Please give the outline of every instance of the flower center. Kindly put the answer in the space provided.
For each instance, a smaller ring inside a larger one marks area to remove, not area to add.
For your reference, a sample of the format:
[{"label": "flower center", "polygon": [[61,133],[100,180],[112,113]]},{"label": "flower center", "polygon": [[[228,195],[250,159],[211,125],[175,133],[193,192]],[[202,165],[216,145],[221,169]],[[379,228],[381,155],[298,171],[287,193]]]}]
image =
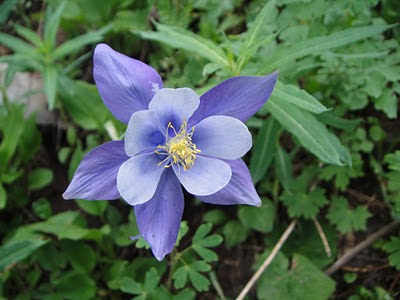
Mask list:
[{"label": "flower center", "polygon": [[[189,170],[193,166],[196,159],[196,154],[201,152],[192,141],[192,136],[194,131],[194,127],[192,127],[191,132],[187,132],[187,123],[185,119],[177,133],[171,122],[167,125],[166,134],[166,142],[164,146],[159,145],[156,149],[161,149],[154,151],[158,154],[168,155],[164,160],[159,163],[158,166],[162,165],[166,161],[171,158],[171,162],[163,167],[167,168],[173,165],[171,164],[176,164],[183,167],[184,171]],[[174,131],[175,136],[170,139],[168,132],[170,128]],[[164,151],[166,152],[160,152],[160,150]]]}]

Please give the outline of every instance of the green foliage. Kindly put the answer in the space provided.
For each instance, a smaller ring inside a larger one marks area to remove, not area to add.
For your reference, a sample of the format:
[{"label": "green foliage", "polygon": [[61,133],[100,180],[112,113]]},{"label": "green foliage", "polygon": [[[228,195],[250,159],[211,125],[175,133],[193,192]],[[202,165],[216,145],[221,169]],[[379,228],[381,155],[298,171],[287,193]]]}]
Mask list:
[{"label": "green foliage", "polygon": [[[257,295],[258,299],[268,299],[272,298],[277,299],[317,299],[315,300],[329,299],[335,288],[335,284],[333,280],[323,273],[314,265],[302,255],[294,254],[289,269],[289,259],[280,253],[261,277],[257,283]],[[260,258],[260,262],[270,253],[267,250]]]},{"label": "green foliage", "polygon": [[[335,283],[320,270],[337,260],[340,235],[352,231],[365,230],[369,218],[400,217],[400,154],[397,134],[400,69],[398,10],[393,1],[261,0],[118,1],[76,0],[15,1],[5,0],[0,3],[0,62],[8,64],[0,67],[0,234],[2,238],[0,250],[0,299],[194,299],[206,297],[234,298],[251,275],[249,264],[258,257],[258,266],[281,236],[289,219],[297,218],[297,225],[272,263],[258,281],[256,293],[258,299],[326,299],[342,294],[342,289],[333,295]],[[114,118],[103,103],[91,77],[94,45],[100,41],[107,43],[120,52],[148,63],[161,74],[165,87],[191,87],[201,94],[229,77],[262,75],[279,70],[279,80],[269,102],[247,122],[254,139],[253,151],[244,157],[262,201],[261,207],[241,206],[237,207],[204,205],[198,200],[185,202],[185,214],[173,252],[160,263],[152,257],[148,245],[143,238],[129,239],[140,235],[133,210],[119,201],[62,201],[61,195],[81,160],[88,151],[108,140],[121,140],[126,127]],[[349,299],[393,299],[388,280],[374,279],[373,284],[366,286],[358,283],[370,274],[356,277],[347,274],[335,278],[338,287],[355,292]],[[390,273],[399,268],[399,239],[393,236],[381,246],[392,267],[383,271]],[[41,77],[42,87],[37,91],[23,85],[25,94],[16,100],[14,81],[21,74]],[[43,123],[43,109],[31,114],[37,92],[46,94],[51,118]],[[326,252],[316,225],[321,226],[333,254],[329,258]],[[233,284],[233,289],[221,290]]]},{"label": "green foliage", "polygon": [[346,233],[352,230],[364,230],[366,227],[366,223],[367,219],[372,215],[365,206],[361,205],[351,210],[345,197],[335,197],[332,201],[331,205],[328,212],[327,217],[331,223],[336,226],[339,231],[343,233]]},{"label": "green foliage", "polygon": [[389,254],[389,264],[394,267],[398,270],[400,270],[400,238],[392,236],[391,239],[383,244],[382,249]]}]

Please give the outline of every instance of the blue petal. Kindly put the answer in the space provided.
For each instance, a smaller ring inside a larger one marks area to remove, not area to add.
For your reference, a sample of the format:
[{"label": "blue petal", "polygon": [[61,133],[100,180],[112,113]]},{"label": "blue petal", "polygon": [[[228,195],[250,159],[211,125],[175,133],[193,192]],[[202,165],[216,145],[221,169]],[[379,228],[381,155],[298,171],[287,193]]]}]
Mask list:
[{"label": "blue petal", "polygon": [[184,207],[184,199],[182,189],[178,180],[172,170],[168,170],[163,174],[158,187],[153,197],[148,202],[134,207],[138,226],[141,233],[144,238],[149,244],[155,257],[160,261],[165,257],[165,255],[171,252],[173,248],[177,238]]},{"label": "blue petal", "polygon": [[117,174],[120,167],[129,157],[125,154],[123,141],[112,141],[99,146],[90,151],[83,159],[79,165],[69,186],[62,196],[66,199],[106,200],[119,198],[120,195],[117,189],[116,180]]},{"label": "blue petal", "polygon": [[231,169],[228,164],[218,159],[211,158],[200,156],[198,156],[192,168],[188,170],[184,171],[182,167],[178,167],[177,165],[173,165],[173,169],[179,180],[188,192],[195,195],[208,195],[213,194],[220,190],[227,185],[231,177]]},{"label": "blue petal", "polygon": [[95,50],[94,57],[94,69],[93,73],[96,84],[100,94],[104,102],[113,115],[122,122],[127,123],[134,112],[147,109],[149,103],[157,91],[163,87],[162,81],[158,73],[151,67],[137,60],[128,57],[114,50],[105,44],[98,44]]},{"label": "blue petal", "polygon": [[200,106],[190,120],[189,125],[191,126],[197,123],[201,120],[212,115],[224,115],[236,118],[244,122],[257,112],[265,103],[271,94],[275,85],[278,73],[276,72],[269,75],[261,77],[249,76],[240,76],[231,78],[224,81],[208,91],[200,97]]},{"label": "blue petal", "polygon": [[153,111],[146,110],[144,111],[139,111],[134,113],[131,118],[129,122],[127,130],[125,136],[125,150],[128,156],[133,156],[145,150],[155,150],[158,145],[162,145],[165,140],[165,128],[163,131]]},{"label": "blue petal", "polygon": [[149,109],[155,112],[157,117],[164,129],[165,129],[170,121],[177,131],[179,129],[184,119],[189,120],[198,107],[200,102],[199,96],[192,90],[188,88],[183,88],[175,89],[166,88],[159,90],[152,100],[149,105]]},{"label": "blue petal", "polygon": [[231,160],[240,158],[248,152],[252,145],[252,138],[250,133],[245,124],[234,118],[226,116],[211,116],[200,121],[195,127],[193,138],[193,142],[200,151],[201,149],[201,155],[213,156],[214,157]]},{"label": "blue petal", "polygon": [[140,154],[132,157],[121,165],[117,177],[117,188],[123,199],[130,205],[136,205],[144,203],[153,197],[162,174],[165,169],[163,166],[157,166],[160,160],[155,153],[147,153],[145,154]]},{"label": "blue petal", "polygon": [[230,165],[232,172],[232,177],[229,183],[222,189],[216,193],[208,196],[198,196],[198,198],[204,202],[221,205],[248,204],[246,205],[261,206],[261,200],[257,193],[255,189],[248,169],[245,163],[240,159],[237,160],[225,161]]}]

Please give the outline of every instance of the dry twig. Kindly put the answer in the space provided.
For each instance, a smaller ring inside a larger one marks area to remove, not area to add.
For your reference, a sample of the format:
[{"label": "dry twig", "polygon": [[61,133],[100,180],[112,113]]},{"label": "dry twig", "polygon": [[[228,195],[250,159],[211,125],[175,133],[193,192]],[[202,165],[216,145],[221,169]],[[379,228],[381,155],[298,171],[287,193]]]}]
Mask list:
[{"label": "dry twig", "polygon": [[283,234],[277,243],[274,247],[269,255],[260,267],[247,283],[236,299],[237,300],[243,300],[244,298],[259,278],[265,270],[270,264],[273,260],[285,242],[292,232],[296,224],[296,220],[293,220]]},{"label": "dry twig", "polygon": [[395,220],[378,231],[369,236],[367,239],[358,244],[346,253],[327,269],[325,271],[326,274],[331,275],[341,268],[345,264],[363,250],[369,246],[377,240],[390,232],[400,225],[400,220]]}]

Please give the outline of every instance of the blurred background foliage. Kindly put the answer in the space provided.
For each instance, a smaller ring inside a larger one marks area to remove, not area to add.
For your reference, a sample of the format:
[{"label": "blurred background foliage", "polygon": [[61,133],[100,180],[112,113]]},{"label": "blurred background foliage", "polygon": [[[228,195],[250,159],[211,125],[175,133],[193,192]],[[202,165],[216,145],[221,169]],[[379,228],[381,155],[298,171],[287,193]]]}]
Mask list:
[{"label": "blurred background foliage", "polygon": [[[323,0],[186,0],[137,1],[133,0],[49,0],[43,1],[3,0],[0,5],[0,231],[0,299],[227,299],[236,297],[254,271],[267,256],[291,219],[298,219],[297,227],[269,268],[261,277],[250,297],[260,299],[395,299],[400,294],[400,231],[378,241],[332,276],[328,276],[322,271],[349,249],[400,215],[400,142],[398,113],[400,89],[399,27],[395,24],[400,18],[400,3],[396,0],[335,1]],[[106,141],[123,137],[125,125],[114,119],[103,104],[93,83],[92,58],[94,45],[104,41],[120,52],[148,63],[160,73],[167,87],[191,87],[200,94],[225,79],[236,75],[264,75],[279,69],[279,81],[268,103],[247,123],[253,135],[254,147],[245,158],[263,202],[261,207],[220,207],[201,203],[187,195],[185,212],[176,249],[161,264],[154,259],[143,240],[132,241],[128,237],[139,235],[131,208],[122,201],[64,201],[61,196],[83,156],[94,147]],[[329,243],[329,249],[324,248],[322,236]]]}]

